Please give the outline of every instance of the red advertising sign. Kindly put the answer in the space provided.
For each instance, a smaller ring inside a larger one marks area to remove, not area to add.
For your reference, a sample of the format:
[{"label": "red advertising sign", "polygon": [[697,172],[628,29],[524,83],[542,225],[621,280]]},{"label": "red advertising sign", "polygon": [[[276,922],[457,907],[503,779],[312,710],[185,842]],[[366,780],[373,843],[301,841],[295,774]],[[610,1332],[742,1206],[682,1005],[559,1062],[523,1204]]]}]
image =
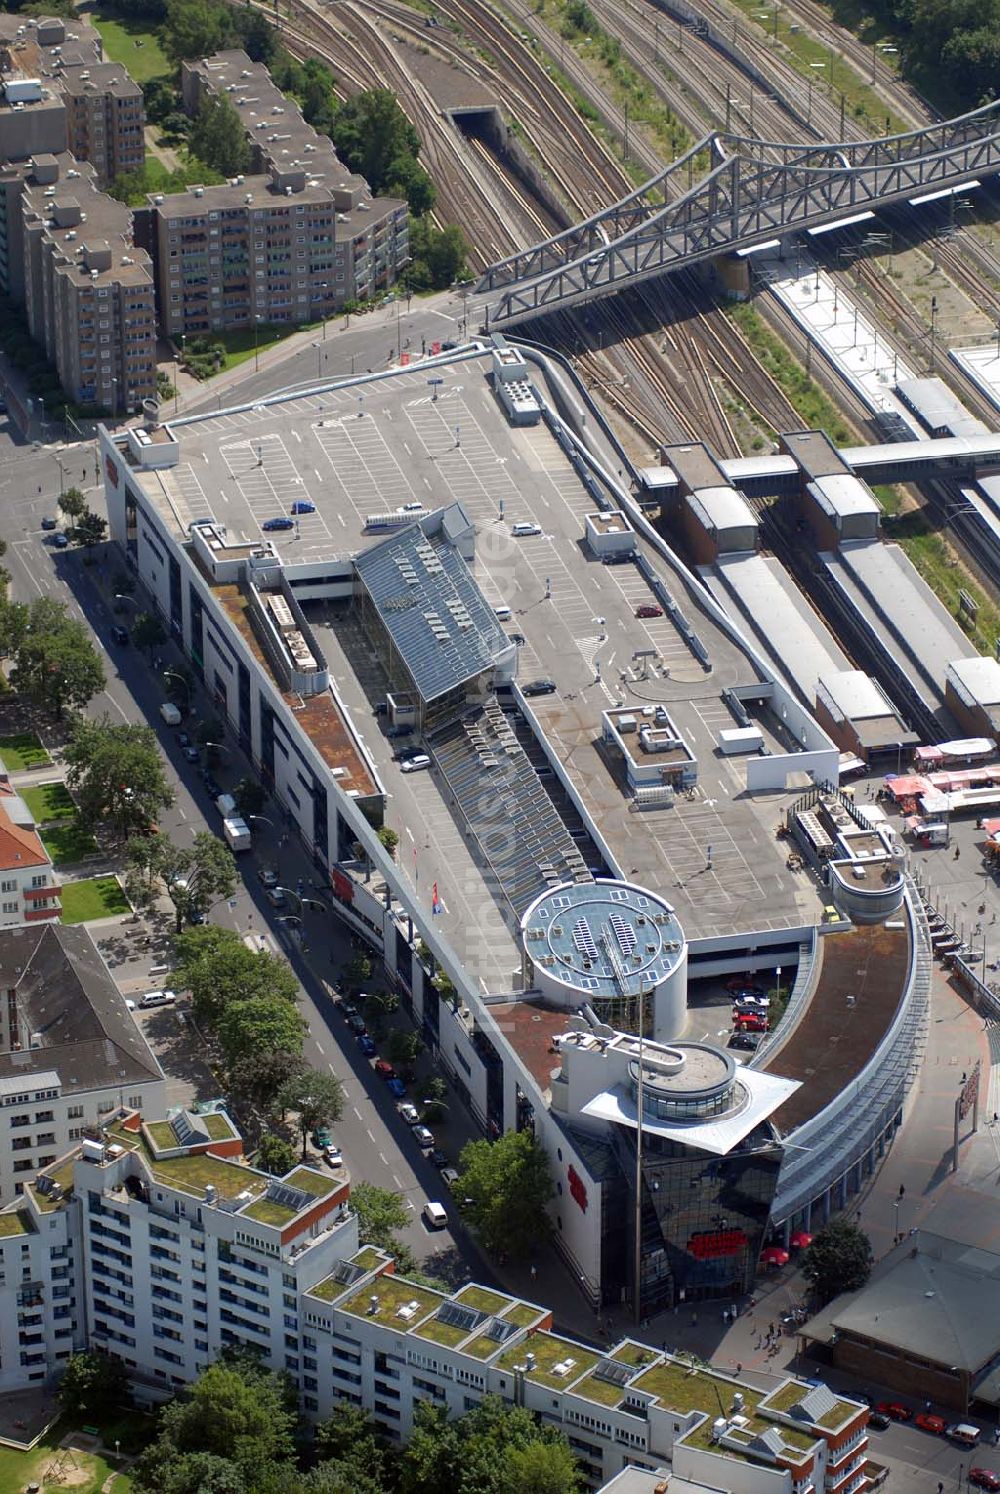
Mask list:
[{"label": "red advertising sign", "polygon": [[439,354],[441,350],[441,344],[439,340],[436,340],[431,342],[430,349],[431,355],[435,356]]},{"label": "red advertising sign", "polygon": [[337,868],[332,868],[330,873],[331,885],[335,896],[341,901],[348,904],[353,903],[354,891],[353,882],[346,874]]},{"label": "red advertising sign", "polygon": [[588,1205],[588,1199],[586,1187],[583,1181],[571,1164],[568,1169],[568,1183],[571,1196],[581,1209],[585,1213]]},{"label": "red advertising sign", "polygon": [[400,366],[408,366],[411,360],[411,356],[409,352],[402,352],[400,356]]},{"label": "red advertising sign", "polygon": [[110,456],[106,456],[105,460],[106,474],[112,486],[117,488],[119,483],[119,471],[117,465]]},{"label": "red advertising sign", "polygon": [[746,1233],[741,1230],[729,1230],[700,1233],[691,1237],[686,1248],[691,1255],[700,1260],[728,1257],[738,1255],[746,1248],[748,1241]]}]

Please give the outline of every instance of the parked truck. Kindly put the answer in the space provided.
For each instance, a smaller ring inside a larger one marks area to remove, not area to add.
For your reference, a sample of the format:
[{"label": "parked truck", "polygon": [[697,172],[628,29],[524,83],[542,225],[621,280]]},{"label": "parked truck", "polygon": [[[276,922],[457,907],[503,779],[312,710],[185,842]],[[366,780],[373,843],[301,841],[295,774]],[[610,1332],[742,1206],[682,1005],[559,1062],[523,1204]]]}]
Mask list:
[{"label": "parked truck", "polygon": [[223,831],[227,844],[234,853],[251,850],[252,842],[251,832],[245,821],[238,817],[226,817],[223,822]]}]

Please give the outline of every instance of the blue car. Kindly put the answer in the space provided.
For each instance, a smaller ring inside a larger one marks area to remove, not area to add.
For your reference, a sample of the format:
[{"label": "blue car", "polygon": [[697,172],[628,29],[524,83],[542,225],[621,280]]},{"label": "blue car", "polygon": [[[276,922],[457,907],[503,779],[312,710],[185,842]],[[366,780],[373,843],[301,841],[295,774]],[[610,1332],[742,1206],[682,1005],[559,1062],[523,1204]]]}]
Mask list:
[{"label": "blue car", "polygon": [[365,1033],[358,1038],[358,1044],[362,1052],[365,1056],[370,1058],[375,1056],[377,1052],[376,1044],[372,1038]]},{"label": "blue car", "polygon": [[307,514],[315,512],[315,506],[312,502],[305,500],[299,500],[292,503],[291,510],[291,514]]},{"label": "blue car", "polygon": [[391,1078],[387,1083],[387,1088],[392,1095],[397,1099],[401,1099],[405,1098],[407,1092],[405,1083],[399,1078]]},{"label": "blue car", "polygon": [[61,531],[54,534],[52,540],[53,546],[60,549],[68,547],[69,543],[68,535]]},{"label": "blue car", "polygon": [[265,521],[261,525],[262,532],[269,532],[291,530],[294,526],[294,522],[291,518],[285,517],[276,517]]}]

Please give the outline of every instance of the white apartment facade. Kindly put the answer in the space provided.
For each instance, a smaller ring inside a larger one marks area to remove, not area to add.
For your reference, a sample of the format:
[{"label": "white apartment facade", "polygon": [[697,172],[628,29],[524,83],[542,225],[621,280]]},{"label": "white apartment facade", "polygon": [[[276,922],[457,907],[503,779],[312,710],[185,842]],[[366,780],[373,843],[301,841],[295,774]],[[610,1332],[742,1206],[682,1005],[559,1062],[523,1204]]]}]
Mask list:
[{"label": "white apartment facade", "polygon": [[600,1350],[553,1333],[550,1309],[470,1283],[448,1294],[397,1276],[391,1258],[371,1246],[360,1247],[348,1180],[301,1165],[277,1180],[243,1163],[241,1138],[223,1111],[205,1115],[181,1111],[165,1122],[122,1111],[29,1185],[24,1198],[0,1214],[1,1388],[56,1377],[69,1353],[85,1344],[118,1357],[129,1371],[139,1399],[160,1400],[196,1377],[228,1344],[252,1344],[271,1368],[289,1373],[308,1417],[322,1420],[342,1403],[365,1407],[390,1439],[406,1442],[417,1406],[427,1400],[459,1416],[492,1395],[532,1411],[542,1422],[565,1432],[589,1487],[598,1487],[625,1467],[669,1468],[697,1485],[747,1494],[857,1494],[867,1487],[867,1408],[817,1385],[789,1379],[765,1394],[733,1376],[689,1364],[635,1340]]}]

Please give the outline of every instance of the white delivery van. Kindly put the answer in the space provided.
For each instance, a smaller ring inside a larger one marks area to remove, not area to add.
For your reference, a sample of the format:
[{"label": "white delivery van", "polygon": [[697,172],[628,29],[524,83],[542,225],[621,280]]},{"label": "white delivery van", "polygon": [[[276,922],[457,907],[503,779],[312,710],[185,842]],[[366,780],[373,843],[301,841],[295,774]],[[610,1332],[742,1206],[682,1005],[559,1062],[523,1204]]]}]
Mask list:
[{"label": "white delivery van", "polygon": [[252,838],[250,829],[244,820],[238,817],[226,817],[223,822],[223,834],[230,849],[235,853],[251,850],[252,845]]},{"label": "white delivery van", "polygon": [[173,726],[179,725],[182,719],[181,711],[176,705],[171,702],[163,702],[160,707],[160,713],[162,718],[168,725]]},{"label": "white delivery van", "polygon": [[425,1223],[429,1229],[443,1229],[447,1223],[447,1214],[443,1205],[438,1202],[428,1201],[424,1206],[422,1213]]},{"label": "white delivery van", "polygon": [[495,607],[494,610],[495,616],[501,621],[506,621],[511,619],[512,615],[512,611],[509,605],[503,604]]}]

